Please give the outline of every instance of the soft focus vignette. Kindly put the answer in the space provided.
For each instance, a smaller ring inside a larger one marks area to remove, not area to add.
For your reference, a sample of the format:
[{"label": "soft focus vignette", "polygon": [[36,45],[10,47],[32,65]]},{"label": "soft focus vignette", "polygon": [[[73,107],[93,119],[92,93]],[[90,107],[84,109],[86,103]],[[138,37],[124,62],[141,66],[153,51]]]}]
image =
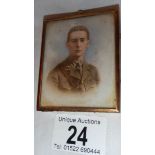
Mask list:
[{"label": "soft focus vignette", "polygon": [[[116,97],[115,74],[115,54],[114,23],[114,19],[112,15],[106,14],[107,15],[102,15],[89,17],[85,17],[76,19],[72,19],[63,21],[59,21],[49,22],[47,25],[45,43],[44,59],[43,74],[42,83],[42,87],[41,106],[58,106],[91,107],[107,107],[111,108],[115,106]],[[90,42],[89,47],[86,53],[86,60],[87,62],[96,66],[98,70],[100,77],[100,83],[98,87],[95,91],[91,91],[85,94],[65,94],[60,92],[56,92],[55,90],[51,91],[46,84],[47,75],[54,67],[68,56],[68,51],[66,45],[67,33],[71,27],[76,25],[83,25],[87,27],[90,33]]]}]

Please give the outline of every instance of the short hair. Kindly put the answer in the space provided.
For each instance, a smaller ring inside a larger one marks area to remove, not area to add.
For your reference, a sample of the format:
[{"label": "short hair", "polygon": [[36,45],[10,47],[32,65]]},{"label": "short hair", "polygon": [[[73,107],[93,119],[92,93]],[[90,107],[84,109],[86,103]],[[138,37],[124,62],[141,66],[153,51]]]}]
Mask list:
[{"label": "short hair", "polygon": [[70,35],[72,32],[79,31],[85,31],[87,35],[87,39],[89,40],[89,33],[88,29],[84,26],[80,25],[76,26],[75,26],[70,29],[67,36],[67,43],[69,41]]}]

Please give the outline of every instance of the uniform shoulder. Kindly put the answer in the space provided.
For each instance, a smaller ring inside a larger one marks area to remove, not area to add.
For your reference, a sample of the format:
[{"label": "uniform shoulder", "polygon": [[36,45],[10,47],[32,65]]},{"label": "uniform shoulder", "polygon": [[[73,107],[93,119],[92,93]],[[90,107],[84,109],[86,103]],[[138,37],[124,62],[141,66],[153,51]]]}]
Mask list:
[{"label": "uniform shoulder", "polygon": [[91,64],[86,65],[88,66],[88,69],[92,70],[96,70],[97,72],[97,67]]},{"label": "uniform shoulder", "polygon": [[62,62],[58,64],[54,67],[54,68],[50,70],[47,76],[47,82],[49,82],[51,84],[52,83],[57,86],[58,84],[59,78],[61,74],[61,67],[63,66],[63,62]]},{"label": "uniform shoulder", "polygon": [[97,67],[91,64],[88,64],[88,69],[94,79],[96,80],[97,84],[99,83],[100,79],[100,78]]},{"label": "uniform shoulder", "polygon": [[63,61],[61,62],[54,67],[51,72],[55,72],[59,71],[63,66],[64,68],[65,62],[66,61]]}]

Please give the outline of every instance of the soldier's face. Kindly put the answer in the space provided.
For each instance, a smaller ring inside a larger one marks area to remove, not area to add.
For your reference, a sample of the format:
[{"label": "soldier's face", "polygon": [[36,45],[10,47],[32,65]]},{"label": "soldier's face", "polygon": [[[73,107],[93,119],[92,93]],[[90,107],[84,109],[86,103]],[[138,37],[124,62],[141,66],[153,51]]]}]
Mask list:
[{"label": "soldier's face", "polygon": [[68,46],[70,56],[75,57],[80,57],[84,55],[86,50],[88,46],[89,41],[87,37],[87,33],[84,31],[74,31],[76,32],[72,32],[69,37],[69,39],[67,43],[67,48]]}]

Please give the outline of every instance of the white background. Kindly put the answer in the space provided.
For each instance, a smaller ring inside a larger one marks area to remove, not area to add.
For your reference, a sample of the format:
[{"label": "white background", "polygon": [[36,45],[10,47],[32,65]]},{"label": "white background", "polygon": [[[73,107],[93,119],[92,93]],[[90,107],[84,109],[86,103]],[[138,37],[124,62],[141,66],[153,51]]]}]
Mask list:
[{"label": "white background", "polygon": [[[94,115],[88,117],[87,115],[81,115],[67,114],[57,114],[54,121],[54,128],[52,136],[51,148],[55,150],[62,151],[64,151],[59,153],[61,154],[65,154],[63,153],[67,151],[70,152],[75,153],[88,155],[92,154],[93,155],[105,155],[106,151],[106,147],[105,145],[106,139],[107,123],[105,118],[103,117],[97,117],[94,113]],[[66,142],[68,139],[74,132],[76,134],[73,136],[71,141],[74,141],[75,143],[76,144],[71,144]],[[78,148],[78,151],[76,151],[72,149],[67,149],[63,146],[67,146],[73,146]],[[100,153],[93,151],[93,154],[92,153],[92,152],[83,151],[82,147],[86,149],[89,148],[89,150],[99,150]],[[80,140],[79,142],[78,137],[81,133],[84,133],[79,137],[86,138],[86,142],[84,143]],[[76,120],[73,122],[67,122],[61,119],[63,118],[67,118]],[[100,123],[88,123],[88,119],[90,121],[95,121]],[[69,131],[68,129],[72,126],[73,126],[76,128],[76,132],[73,131],[75,131],[72,127]],[[59,145],[60,146],[61,144],[61,149],[59,146],[59,150],[56,146],[55,148],[55,144]],[[86,122],[85,123],[82,121],[86,120]],[[86,130],[83,130],[85,126]],[[81,132],[83,131],[87,131],[85,132]]]},{"label": "white background", "polygon": [[[34,122],[33,120],[34,98],[34,81],[33,40],[33,1],[29,0],[25,1],[15,0],[13,1],[2,1],[0,11],[0,35],[1,41],[0,52],[1,56],[0,67],[1,74],[0,78],[0,105],[1,109],[0,114],[0,120],[1,124],[0,131],[0,154],[5,155],[15,154],[18,155],[34,155],[33,136],[33,126]],[[121,133],[122,137],[122,155],[146,155],[155,154],[154,144],[155,134],[154,116],[155,102],[154,92],[155,86],[155,75],[154,70],[155,62],[154,60],[155,56],[154,51],[155,53],[155,22],[154,18],[155,14],[154,7],[154,1],[152,0],[145,1],[139,0],[122,0],[121,8],[122,20],[122,87],[122,129]],[[93,0],[99,3],[102,2],[99,0]]]}]

